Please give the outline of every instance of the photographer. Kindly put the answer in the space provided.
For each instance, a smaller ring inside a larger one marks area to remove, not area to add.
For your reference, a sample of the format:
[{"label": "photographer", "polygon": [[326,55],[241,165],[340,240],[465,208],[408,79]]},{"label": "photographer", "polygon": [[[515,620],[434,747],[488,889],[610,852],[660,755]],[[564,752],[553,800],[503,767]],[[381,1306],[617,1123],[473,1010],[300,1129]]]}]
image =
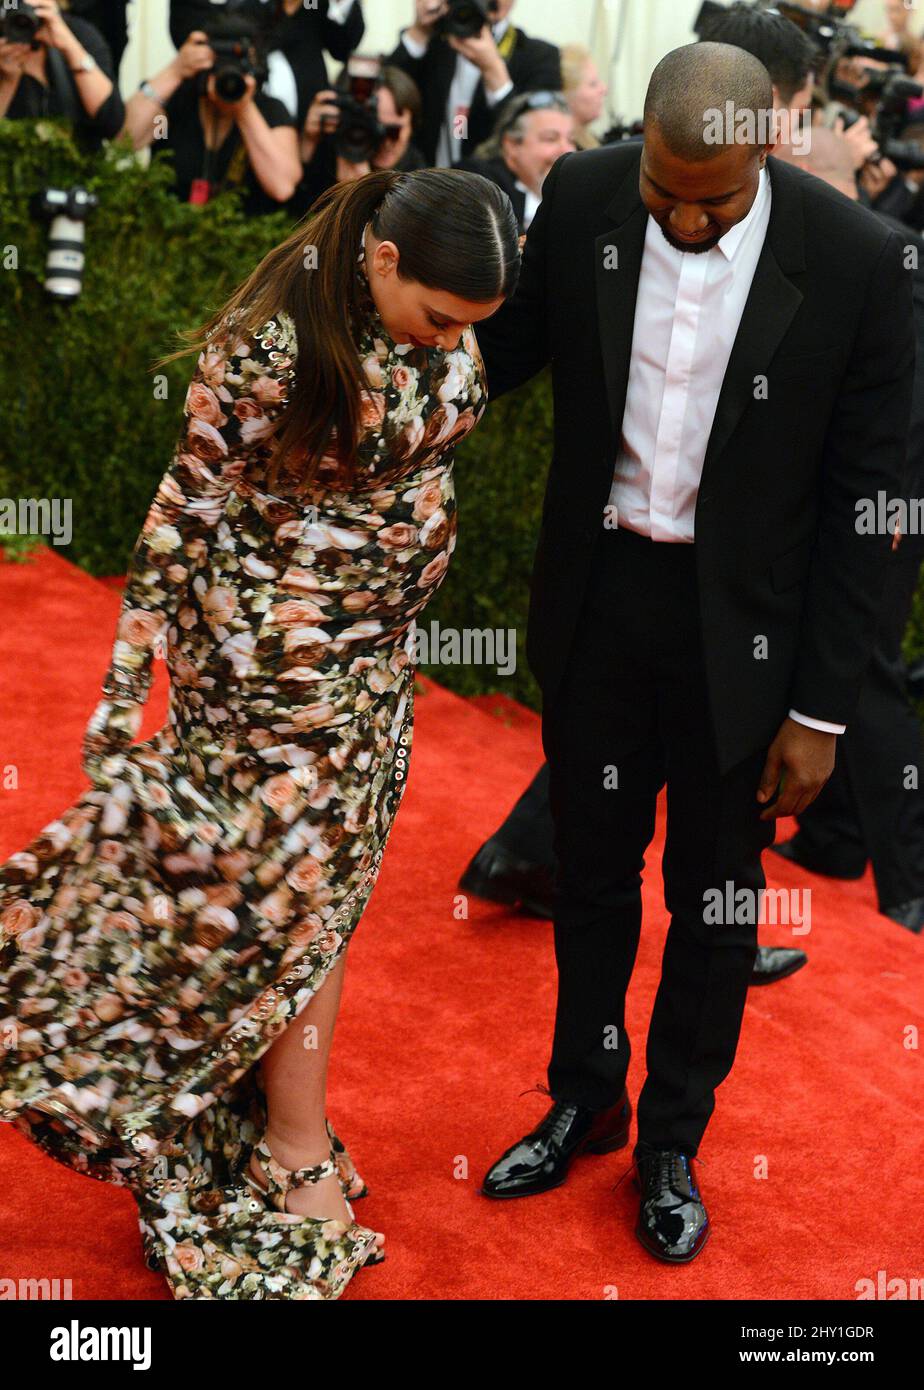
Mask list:
[{"label": "photographer", "polygon": [[324,51],[343,63],[362,41],[365,29],[361,0],[317,0],[309,5],[302,0],[170,0],[170,35],[176,47],[180,47],[193,29],[208,29],[209,21],[217,14],[232,12],[258,24],[264,36],[268,55],[269,73],[264,89],[266,94],[282,101],[298,128],[302,128],[313,96],[328,85]]},{"label": "photographer", "polygon": [[289,206],[294,217],[300,218],[324,191],[333,184],[357,179],[374,171],[392,169],[402,172],[427,167],[423,155],[412,139],[421,118],[421,98],[415,83],[400,69],[388,66],[382,68],[371,98],[359,108],[344,136],[342,107],[349,98],[351,85],[349,69],[346,65],[335,83],[335,89],[322,90],[315,95],[300,136],[300,155],[303,166],[303,177]]},{"label": "photographer", "polygon": [[[175,191],[180,200],[203,203],[228,184],[239,182],[245,187],[244,210],[252,216],[279,209],[293,194],[301,174],[295,126],[281,102],[260,92],[254,71],[241,71],[243,92],[238,99],[223,99],[216,88],[215,55],[205,31],[192,31],[170,64],[142,86],[126,105],[126,125],[136,149],[153,146],[173,151],[176,176]],[[258,60],[252,47],[248,52],[248,66],[255,66]]]},{"label": "photographer", "polygon": [[[388,61],[406,71],[421,89],[424,111],[421,147],[428,162],[444,168],[473,153],[476,146],[490,136],[502,103],[519,91],[561,90],[562,81],[559,49],[552,44],[530,37],[508,20],[514,0],[415,0],[416,22],[402,33],[401,40]],[[449,24],[469,31],[466,38],[445,30]]]},{"label": "photographer", "polygon": [[517,216],[519,234],[526,233],[541,202],[541,190],[545,177],[560,155],[575,150],[574,136],[575,120],[566,97],[560,92],[522,93],[506,104],[492,137],[478,146],[473,156],[463,161],[460,167],[490,179],[504,190],[510,198]]},{"label": "photographer", "polygon": [[[0,118],[27,119],[43,116],[66,117],[71,122],[75,137],[86,149],[98,149],[104,139],[114,138],[121,130],[126,112],[114,80],[112,59],[104,39],[90,23],[63,13],[56,0],[32,0],[31,4],[21,4],[15,12],[15,39],[10,39],[12,11],[5,11],[0,29]],[[30,18],[33,24],[31,41],[19,41],[20,28],[24,23],[28,31]]]}]

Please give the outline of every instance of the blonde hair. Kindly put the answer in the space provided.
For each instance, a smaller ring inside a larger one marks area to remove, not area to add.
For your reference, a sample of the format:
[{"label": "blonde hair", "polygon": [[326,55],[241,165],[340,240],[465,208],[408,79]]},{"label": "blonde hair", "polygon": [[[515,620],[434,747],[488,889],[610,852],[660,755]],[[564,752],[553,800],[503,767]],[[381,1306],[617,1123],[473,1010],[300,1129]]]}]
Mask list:
[{"label": "blonde hair", "polygon": [[[572,43],[561,47],[562,89],[567,97],[583,83],[587,64],[592,61],[592,53],[586,46],[578,43]],[[578,150],[598,147],[601,143],[588,127],[575,119],[573,141]]]}]

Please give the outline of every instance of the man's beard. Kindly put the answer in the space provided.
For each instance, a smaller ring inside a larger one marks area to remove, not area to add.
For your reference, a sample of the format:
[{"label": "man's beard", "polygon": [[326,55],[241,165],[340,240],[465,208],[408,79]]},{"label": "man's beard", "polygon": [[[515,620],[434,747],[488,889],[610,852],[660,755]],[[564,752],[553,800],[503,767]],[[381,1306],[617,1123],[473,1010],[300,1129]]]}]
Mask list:
[{"label": "man's beard", "polygon": [[659,224],[663,236],[670,246],[679,251],[684,253],[701,254],[707,252],[717,246],[724,232],[719,234],[700,243],[694,244],[681,242],[672,237],[668,231],[663,225]]}]

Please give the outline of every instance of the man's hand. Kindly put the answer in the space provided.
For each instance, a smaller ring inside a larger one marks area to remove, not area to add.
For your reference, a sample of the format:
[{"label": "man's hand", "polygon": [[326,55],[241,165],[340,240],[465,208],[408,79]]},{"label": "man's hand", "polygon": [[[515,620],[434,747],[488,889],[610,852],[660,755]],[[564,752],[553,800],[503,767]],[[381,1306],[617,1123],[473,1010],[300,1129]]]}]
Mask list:
[{"label": "man's hand", "polygon": [[767,804],[759,819],[764,820],[801,813],[813,802],[834,771],[837,734],[816,730],[787,717],[769,749],[757,794],[758,801]]},{"label": "man's hand", "polygon": [[497,90],[509,81],[509,73],[507,67],[498,50],[490,25],[485,23],[479,35],[466,38],[449,35],[446,40],[450,46],[480,69],[486,88],[490,91]]}]

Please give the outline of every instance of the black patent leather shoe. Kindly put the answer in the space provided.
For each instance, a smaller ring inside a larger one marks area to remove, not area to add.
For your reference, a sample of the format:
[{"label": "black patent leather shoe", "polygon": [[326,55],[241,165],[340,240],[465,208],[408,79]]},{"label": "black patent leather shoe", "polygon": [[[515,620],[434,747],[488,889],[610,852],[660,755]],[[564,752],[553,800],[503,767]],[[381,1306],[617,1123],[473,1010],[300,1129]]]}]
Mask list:
[{"label": "black patent leather shoe", "polygon": [[775,982],[794,973],[807,963],[808,958],[805,952],[790,948],[758,947],[750,982],[751,985],[762,985]]},{"label": "black patent leather shoe", "polygon": [[824,855],[807,847],[797,834],[789,840],[776,843],[770,847],[773,852],[811,873],[836,879],[855,880],[863,877],[866,866],[866,856],[851,849],[829,849]]},{"label": "black patent leather shoe", "polygon": [[669,1263],[689,1262],[700,1252],[708,1237],[710,1226],[693,1170],[693,1160],[677,1149],[658,1150],[638,1143],[633,1156],[636,1170],[636,1182],[642,1192],[636,1235],[642,1245],[654,1256]]},{"label": "black patent leather shoe", "polygon": [[632,1107],[625,1090],[617,1106],[604,1110],[596,1110],[572,1102],[556,1101],[536,1128],[506,1151],[488,1171],[480,1189],[481,1195],[492,1198],[511,1198],[538,1194],[563,1185],[572,1162],[579,1154],[605,1154],[623,1147],[628,1143]]},{"label": "black patent leather shoe", "polygon": [[459,887],[464,891],[500,904],[517,907],[530,915],[550,919],[554,917],[555,888],[553,871],[550,867],[525,861],[511,855],[495,840],[489,839],[473,858],[459,882]]}]

